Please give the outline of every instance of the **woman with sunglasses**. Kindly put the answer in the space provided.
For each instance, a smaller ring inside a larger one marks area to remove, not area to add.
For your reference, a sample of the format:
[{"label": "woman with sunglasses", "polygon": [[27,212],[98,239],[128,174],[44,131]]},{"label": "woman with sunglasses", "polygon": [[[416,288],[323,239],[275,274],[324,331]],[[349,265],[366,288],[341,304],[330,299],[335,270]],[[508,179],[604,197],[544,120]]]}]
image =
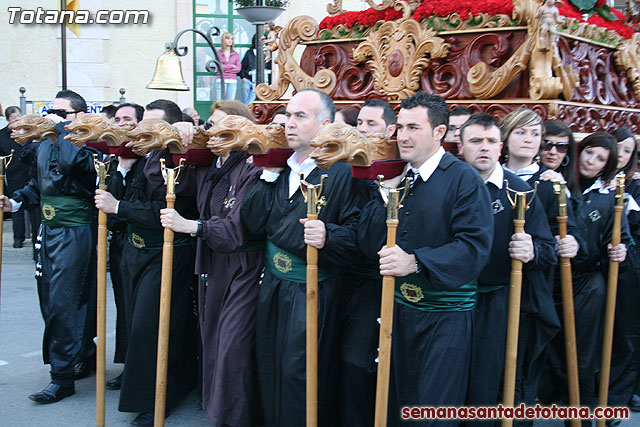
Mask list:
[{"label": "woman with sunglasses", "polygon": [[[545,120],[543,124],[545,131],[545,137],[543,141],[540,157],[541,164],[549,170],[542,173],[540,179],[552,181],[556,179],[562,179],[567,182],[567,187],[571,193],[579,191],[576,166],[577,160],[577,155],[575,139],[571,130],[561,122],[556,120]],[[553,171],[561,175],[550,173]]]},{"label": "woman with sunglasses", "polygon": [[[210,166],[186,166],[181,174],[177,197],[181,195],[195,197],[199,216],[198,220],[185,219],[174,209],[161,209],[161,221],[163,226],[179,233],[189,233],[197,238],[195,272],[198,276],[198,305],[202,352],[202,406],[211,425],[255,426],[258,405],[255,365],[255,340],[258,288],[262,267],[262,245],[249,241],[240,221],[240,207],[245,194],[257,183],[262,170],[248,161],[249,155],[245,152],[232,152],[228,156],[215,158]],[[213,105],[207,123],[213,125],[226,115],[240,115],[255,121],[247,106],[236,100],[218,100]],[[163,156],[168,165],[172,165],[171,155],[165,152],[151,157],[152,167],[146,170],[147,176],[155,186],[162,186],[159,159]]]},{"label": "woman with sunglasses", "polygon": [[627,127],[619,127],[612,134],[617,141],[618,155],[617,169],[618,174],[624,173],[626,177],[625,182],[625,210],[632,237],[628,249],[627,261],[620,266],[620,271],[618,289],[619,297],[616,304],[616,318],[614,335],[609,398],[610,405],[623,406],[628,404],[632,410],[640,411],[640,385],[636,366],[640,363],[640,314],[637,309],[640,298],[640,291],[637,286],[640,281],[640,225],[640,181],[636,175],[637,165],[637,144],[633,134]]}]

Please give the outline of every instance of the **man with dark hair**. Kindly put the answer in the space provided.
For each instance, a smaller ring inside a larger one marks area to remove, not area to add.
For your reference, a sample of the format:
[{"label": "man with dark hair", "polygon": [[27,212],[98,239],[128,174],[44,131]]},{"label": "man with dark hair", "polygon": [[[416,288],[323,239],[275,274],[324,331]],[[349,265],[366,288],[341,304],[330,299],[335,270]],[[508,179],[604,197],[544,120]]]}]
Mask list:
[{"label": "man with dark hair", "polygon": [[123,103],[118,106],[114,114],[114,123],[119,126],[123,126],[128,123],[137,124],[142,120],[145,111],[143,107],[137,104],[129,103]]},{"label": "man with dark hair", "polygon": [[[122,375],[119,411],[140,413],[131,424],[138,426],[153,426],[154,414],[161,274],[162,266],[163,228],[160,222],[160,210],[166,206],[164,193],[155,190],[143,174],[147,159],[141,158],[134,161],[129,170],[118,169],[110,181],[108,191],[95,190],[95,206],[109,214],[111,222],[119,222],[126,227],[127,241],[123,249],[121,267],[127,323],[128,340],[125,367]],[[173,279],[171,302],[169,354],[167,385],[167,413],[173,408],[195,383],[195,368],[196,330],[191,289],[195,277],[193,273],[194,251],[191,236],[176,232],[174,240]],[[181,118],[182,113],[177,105],[170,101],[160,100],[149,103],[142,119],[157,118],[169,121]],[[198,219],[193,200],[182,197],[176,199],[176,208],[185,218]]]},{"label": "man with dark hair", "polygon": [[[381,197],[371,200],[362,211],[358,233],[358,246],[369,259],[379,258],[380,275],[396,277],[395,308],[393,330],[391,381],[389,397],[389,426],[402,425],[401,408],[408,406],[460,406],[464,403],[469,368],[474,306],[476,293],[476,279],[487,261],[492,239],[491,228],[493,223],[488,193],[477,172],[445,151],[439,144],[447,131],[449,109],[441,97],[420,92],[402,101],[397,123],[398,131],[397,140],[401,158],[408,162],[406,177],[415,177],[400,211],[396,246],[386,248],[386,210]],[[418,425],[457,425],[458,421],[428,420]],[[385,182],[393,188],[406,178],[402,176]]]},{"label": "man with dark hair", "polygon": [[[345,307],[343,316],[341,351],[340,400],[340,425],[349,426],[370,426],[374,424],[376,383],[377,379],[377,349],[379,341],[379,325],[377,321],[380,315],[381,289],[382,283],[376,259],[365,265],[360,265],[345,272]],[[390,139],[396,131],[396,115],[390,104],[383,100],[372,98],[365,102],[358,115],[357,128],[363,135],[384,134]],[[377,198],[378,188],[374,181],[369,181],[369,189],[368,200]]]},{"label": "man with dark hair", "polygon": [[396,115],[393,109],[389,103],[383,100],[372,98],[364,103],[362,108],[359,113],[357,121],[357,129],[362,133],[366,135],[376,133],[383,133],[390,139],[396,131]]},{"label": "man with dark hair", "polygon": [[[322,125],[332,122],[335,111],[332,100],[322,92],[307,89],[297,92],[288,103],[286,112],[288,119],[285,130],[289,145],[295,152],[287,161],[287,167],[264,169],[260,180],[245,197],[241,209],[242,222],[249,235],[268,238],[264,259],[265,271],[258,298],[257,327],[257,356],[260,388],[265,416],[265,425],[269,427],[297,427],[305,424],[306,277],[305,273],[307,244],[317,248],[319,264],[318,355],[318,426],[339,426],[337,418],[337,392],[339,355],[340,321],[338,314],[342,284],[338,269],[351,266],[357,252],[355,234],[362,199],[357,190],[361,184],[351,177],[350,167],[343,163],[335,163],[329,170],[320,171],[310,155],[314,148],[309,144]],[[323,173],[327,175],[322,194],[318,220],[306,220],[307,207],[300,186],[301,178],[312,184],[319,184]]]},{"label": "man with dark hair", "polygon": [[96,262],[95,253],[95,230],[92,224],[94,213],[91,203],[91,197],[95,188],[96,178],[92,150],[75,146],[63,138],[69,133],[63,128],[68,122],[86,110],[86,102],[73,91],[61,91],[56,96],[48,117],[57,122],[56,129],[59,136],[53,143],[41,143],[36,154],[37,176],[22,189],[14,192],[11,200],[4,196],[0,198],[4,211],[17,211],[23,204],[28,208],[40,207],[42,214],[42,235],[41,258],[42,274],[38,288],[41,310],[45,323],[43,346],[43,361],[51,365],[51,383],[40,392],[29,396],[32,401],[43,404],[56,402],[75,393],[74,380],[74,365],[91,357],[95,360],[95,347],[92,341],[95,334],[95,323],[90,321],[91,311],[95,309]]},{"label": "man with dark hair", "polygon": [[182,121],[182,112],[177,104],[169,100],[161,99],[152,102],[145,107],[144,118],[157,118],[162,119],[171,124]]},{"label": "man with dark hair", "polygon": [[[122,280],[122,263],[123,249],[127,243],[128,235],[126,231],[126,224],[121,221],[115,221],[110,217],[109,229],[112,233],[109,250],[110,271],[116,308],[116,342],[114,356],[114,363],[125,363],[128,340],[126,324],[125,291]],[[108,182],[109,190],[114,194],[123,194],[127,183],[126,176],[139,157],[129,158],[118,156],[118,160],[111,165],[112,171],[109,175]],[[115,124],[122,127],[129,124],[134,125],[141,121],[144,113],[144,108],[138,104],[122,103],[116,109],[114,119]],[[106,382],[106,388],[113,390],[121,389],[122,373]]]},{"label": "man with dark hair", "polygon": [[113,123],[113,119],[117,108],[114,104],[110,104],[106,106],[104,106],[101,110],[101,116],[106,120],[111,123]]},{"label": "man with dark hair", "polygon": [[[531,293],[526,290],[538,289],[537,283],[546,280],[544,276],[556,262],[555,243],[542,205],[535,198],[526,213],[525,232],[514,234],[514,212],[509,201],[507,189],[524,192],[531,190],[529,185],[511,172],[503,170],[498,161],[502,150],[501,132],[495,117],[485,113],[473,114],[461,127],[459,150],[465,161],[479,172],[489,192],[494,221],[492,246],[489,261],[478,277],[478,292],[475,310],[475,319],[471,352],[471,363],[466,403],[470,406],[497,406],[500,402],[505,357],[511,259],[522,261],[524,273],[523,312],[527,310]],[[498,425],[499,421],[492,420],[476,422],[488,426]]]},{"label": "man with dark hair", "polygon": [[460,131],[461,127],[466,120],[470,117],[472,113],[470,109],[465,107],[459,106],[455,106],[451,111],[449,121],[448,129],[445,138],[445,143],[456,144],[460,144]]}]

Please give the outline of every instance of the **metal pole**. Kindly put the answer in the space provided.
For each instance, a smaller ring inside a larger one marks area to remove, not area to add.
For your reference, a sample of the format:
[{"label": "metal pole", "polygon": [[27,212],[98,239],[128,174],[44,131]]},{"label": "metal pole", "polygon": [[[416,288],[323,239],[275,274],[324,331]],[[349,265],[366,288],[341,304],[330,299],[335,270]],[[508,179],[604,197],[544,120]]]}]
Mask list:
[{"label": "metal pole", "polygon": [[257,86],[259,84],[264,83],[265,59],[263,47],[263,43],[262,38],[264,34],[264,23],[256,24],[256,35],[257,39],[256,50],[257,48],[256,57],[256,80],[255,85]]},{"label": "metal pole", "polygon": [[121,88],[119,89],[120,97],[119,104],[123,104],[127,102],[126,101],[125,96],[124,96],[126,92],[125,88]]},{"label": "metal pole", "polygon": [[19,90],[21,94],[20,99],[20,106],[21,112],[24,116],[26,113],[26,104],[27,104],[26,100],[26,96],[24,95],[26,91],[26,88],[22,87],[20,87]]},{"label": "metal pole", "polygon": [[[65,90],[67,89],[67,66],[66,43],[66,33],[64,19],[61,25],[61,55],[62,77],[62,89]],[[61,11],[65,12],[66,8],[66,0],[61,0]]]}]

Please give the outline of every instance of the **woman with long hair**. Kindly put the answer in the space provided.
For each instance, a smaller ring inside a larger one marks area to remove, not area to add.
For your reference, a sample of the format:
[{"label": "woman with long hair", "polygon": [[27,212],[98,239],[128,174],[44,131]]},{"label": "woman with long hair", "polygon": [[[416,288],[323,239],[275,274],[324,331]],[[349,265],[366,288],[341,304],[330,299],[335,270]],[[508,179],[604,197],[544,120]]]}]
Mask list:
[{"label": "woman with long hair", "polygon": [[[224,74],[225,94],[225,99],[232,100],[236,98],[237,82],[237,76],[241,69],[241,63],[239,55],[234,49],[234,38],[232,33],[228,32],[224,32],[221,37],[221,46],[219,52],[220,61],[222,65]],[[217,100],[221,99],[221,83],[218,79],[216,82]]]},{"label": "woman with long hair", "polygon": [[640,298],[640,291],[637,286],[640,281],[640,215],[640,182],[636,175],[638,153],[636,140],[632,132],[627,127],[620,127],[611,133],[617,141],[618,155],[617,170],[618,174],[625,173],[625,210],[632,238],[629,245],[627,261],[620,266],[618,290],[619,297],[616,304],[616,317],[613,346],[609,399],[611,405],[624,406],[628,404],[632,410],[640,411],[640,385],[638,381],[638,366],[640,362],[640,314],[637,309]]}]

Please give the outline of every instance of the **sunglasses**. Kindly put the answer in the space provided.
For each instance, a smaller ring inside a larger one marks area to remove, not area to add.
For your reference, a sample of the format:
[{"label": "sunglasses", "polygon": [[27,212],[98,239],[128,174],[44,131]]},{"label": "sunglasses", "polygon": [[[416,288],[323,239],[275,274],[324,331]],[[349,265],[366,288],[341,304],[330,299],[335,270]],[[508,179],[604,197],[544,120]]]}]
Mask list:
[{"label": "sunglasses", "polygon": [[543,151],[549,151],[554,147],[555,147],[558,153],[567,153],[570,145],[568,142],[555,143],[549,140],[545,140],[545,143],[543,147]]},{"label": "sunglasses", "polygon": [[68,114],[73,114],[81,112],[79,111],[68,111],[60,109],[49,109],[48,111],[47,109],[47,114],[53,114],[58,116],[62,118],[66,118]]}]

